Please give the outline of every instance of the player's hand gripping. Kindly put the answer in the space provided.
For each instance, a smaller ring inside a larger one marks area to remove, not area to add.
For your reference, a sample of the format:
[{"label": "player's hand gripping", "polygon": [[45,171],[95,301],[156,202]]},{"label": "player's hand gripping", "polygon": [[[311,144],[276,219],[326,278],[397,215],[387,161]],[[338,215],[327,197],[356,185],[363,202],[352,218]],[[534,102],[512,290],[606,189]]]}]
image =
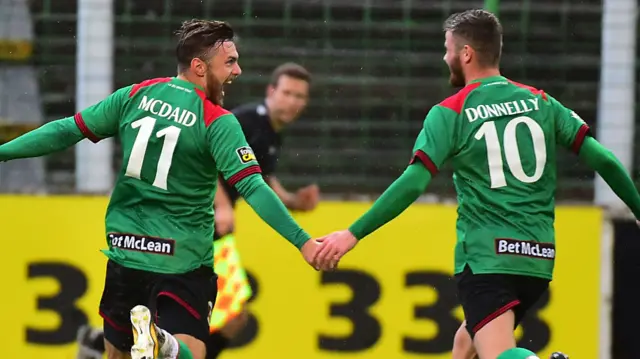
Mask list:
[{"label": "player's hand gripping", "polygon": [[315,259],[314,263],[316,268],[320,268],[322,270],[332,270],[336,268],[340,259],[355,246],[358,242],[357,238],[348,230],[344,230],[335,232],[325,237],[316,240],[317,242],[321,242],[322,244],[321,248]]},{"label": "player's hand gripping", "polygon": [[320,191],[318,185],[313,184],[300,189],[295,193],[294,202],[294,208],[301,211],[310,211],[314,209],[317,205],[319,201],[320,195]]},{"label": "player's hand gripping", "polygon": [[315,261],[319,251],[321,247],[321,243],[318,241],[313,239],[309,239],[301,248],[301,252],[306,262],[317,270],[322,269],[315,265]]}]

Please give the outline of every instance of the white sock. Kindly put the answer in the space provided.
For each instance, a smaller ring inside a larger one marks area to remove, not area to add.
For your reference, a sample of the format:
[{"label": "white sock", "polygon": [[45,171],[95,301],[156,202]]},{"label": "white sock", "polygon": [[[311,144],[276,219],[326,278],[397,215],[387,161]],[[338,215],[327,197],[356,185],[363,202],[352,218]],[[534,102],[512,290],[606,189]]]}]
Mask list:
[{"label": "white sock", "polygon": [[179,344],[176,338],[172,335],[166,331],[160,328],[156,327],[164,338],[163,342],[160,349],[160,356],[164,359],[177,359],[179,351]]}]

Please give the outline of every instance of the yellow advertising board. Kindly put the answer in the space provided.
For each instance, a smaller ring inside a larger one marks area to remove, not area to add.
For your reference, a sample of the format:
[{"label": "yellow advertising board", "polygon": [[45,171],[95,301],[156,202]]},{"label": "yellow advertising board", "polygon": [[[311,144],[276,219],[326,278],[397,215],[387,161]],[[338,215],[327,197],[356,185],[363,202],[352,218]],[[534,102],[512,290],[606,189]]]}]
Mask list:
[{"label": "yellow advertising board", "polygon": [[[462,313],[455,296],[455,283],[451,280],[455,237],[455,206],[416,205],[363,242],[342,261],[340,270],[321,274],[308,267],[293,247],[257,218],[250,208],[242,203],[237,212],[237,238],[242,258],[255,286],[255,296],[250,305],[252,320],[239,341],[239,346],[223,355],[227,359],[245,359],[263,357],[319,359],[332,358],[414,358],[449,359],[453,334],[460,324]],[[5,357],[73,359],[75,354],[75,337],[78,326],[87,321],[96,326],[103,324],[97,313],[106,260],[98,250],[106,245],[103,218],[107,200],[101,197],[0,197],[0,212],[3,247],[1,264],[4,293],[0,298],[3,340],[8,346]],[[563,350],[578,358],[598,358],[599,327],[601,211],[595,208],[563,207],[557,210],[557,256],[556,274],[549,293],[518,330],[522,345],[538,351],[542,358],[555,350]],[[313,235],[319,236],[346,227],[369,207],[367,203],[324,203],[313,213],[296,215],[296,219]]]}]

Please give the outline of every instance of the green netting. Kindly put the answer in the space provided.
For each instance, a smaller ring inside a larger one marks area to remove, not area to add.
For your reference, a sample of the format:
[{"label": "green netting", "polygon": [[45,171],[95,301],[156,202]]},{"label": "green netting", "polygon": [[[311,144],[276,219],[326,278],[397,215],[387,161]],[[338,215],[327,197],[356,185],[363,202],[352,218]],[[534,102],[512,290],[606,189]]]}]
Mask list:
[{"label": "green netting", "polygon": [[[258,101],[263,97],[265,84],[272,69],[284,61],[297,61],[308,67],[315,75],[311,103],[304,117],[288,131],[280,166],[281,178],[293,187],[315,180],[326,191],[337,193],[379,193],[399,174],[409,159],[413,142],[428,108],[453,92],[447,85],[447,70],[442,60],[443,50],[442,22],[451,12],[484,5],[482,1],[428,0],[204,0],[116,0],[115,85],[120,86],[151,77],[172,75],[175,70],[171,32],[185,19],[193,17],[224,19],[233,25],[240,36],[241,65],[245,73],[227,92],[227,104],[231,106],[248,101]],[[502,0],[500,13],[505,29],[504,73],[515,80],[540,87],[581,113],[584,119],[595,119],[599,68],[601,2],[580,0]],[[47,114],[56,117],[73,113],[75,38],[75,1],[33,1],[38,39],[36,63],[41,67]],[[590,199],[592,178],[584,167],[574,165],[573,159],[563,157],[560,168],[561,184],[560,197]],[[447,171],[437,179],[431,191],[452,192]],[[72,170],[72,156],[56,159],[49,167]]]}]

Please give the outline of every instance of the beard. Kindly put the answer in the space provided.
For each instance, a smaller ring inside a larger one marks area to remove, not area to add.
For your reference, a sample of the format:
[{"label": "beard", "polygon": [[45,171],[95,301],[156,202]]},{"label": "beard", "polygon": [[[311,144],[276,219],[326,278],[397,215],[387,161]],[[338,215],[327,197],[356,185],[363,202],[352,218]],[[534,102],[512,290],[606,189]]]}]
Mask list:
[{"label": "beard", "polygon": [[216,105],[223,106],[224,97],[223,84],[219,82],[213,74],[213,73],[209,72],[207,76],[207,85],[206,90],[208,99]]},{"label": "beard", "polygon": [[459,57],[456,57],[449,66],[450,74],[449,83],[454,87],[464,87],[466,84],[466,80],[462,68]]},{"label": "beard", "polygon": [[223,106],[224,102],[224,97],[225,93],[224,90],[224,86],[231,83],[236,77],[230,74],[223,82],[218,81],[216,77],[211,73],[207,76],[207,88],[206,88],[209,100],[215,104],[219,106]]}]

